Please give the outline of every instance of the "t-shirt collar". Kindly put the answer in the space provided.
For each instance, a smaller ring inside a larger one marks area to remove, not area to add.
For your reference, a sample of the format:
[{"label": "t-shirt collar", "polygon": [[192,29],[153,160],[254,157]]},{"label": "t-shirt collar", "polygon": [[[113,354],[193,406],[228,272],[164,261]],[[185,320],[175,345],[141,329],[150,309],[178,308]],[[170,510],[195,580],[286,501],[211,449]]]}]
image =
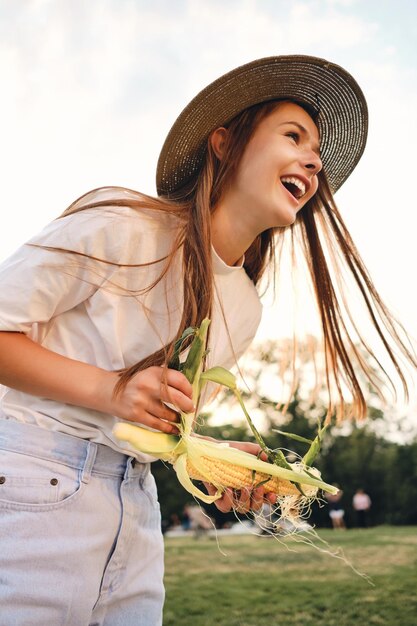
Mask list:
[{"label": "t-shirt collar", "polygon": [[215,274],[226,274],[241,270],[243,267],[245,258],[244,254],[235,265],[231,266],[226,264],[223,260],[217,253],[212,245],[212,254],[213,270]]}]

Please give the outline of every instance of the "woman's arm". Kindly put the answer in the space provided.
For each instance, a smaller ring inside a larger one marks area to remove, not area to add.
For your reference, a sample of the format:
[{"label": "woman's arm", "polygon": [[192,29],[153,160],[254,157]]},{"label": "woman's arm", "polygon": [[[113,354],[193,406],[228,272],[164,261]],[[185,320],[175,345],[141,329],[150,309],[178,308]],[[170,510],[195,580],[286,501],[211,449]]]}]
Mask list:
[{"label": "woman's arm", "polygon": [[61,402],[84,407],[143,424],[165,432],[178,432],[173,423],[178,421],[178,415],[164,405],[163,401],[171,402],[180,410],[188,412],[193,410],[191,385],[181,373],[173,370],[167,370],[165,386],[164,369],[159,367],[151,367],[135,375],[129,382],[124,390],[115,398],[112,393],[118,380],[118,374],[78,361],[60,355],[41,346],[22,333],[0,331],[0,383],[23,392]]}]

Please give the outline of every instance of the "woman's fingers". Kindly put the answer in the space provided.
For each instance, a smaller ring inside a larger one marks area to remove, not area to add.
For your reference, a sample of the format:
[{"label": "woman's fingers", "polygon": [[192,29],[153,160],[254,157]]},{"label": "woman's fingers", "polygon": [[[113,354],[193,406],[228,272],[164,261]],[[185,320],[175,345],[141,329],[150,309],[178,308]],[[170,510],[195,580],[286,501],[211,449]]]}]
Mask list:
[{"label": "woman's fingers", "polygon": [[276,504],[277,500],[277,496],[276,494],[272,492],[268,492],[265,496],[265,500],[271,504]]},{"label": "woman's fingers", "polygon": [[[273,494],[265,494],[264,487],[260,486],[252,490],[247,488],[240,490],[234,490],[227,487],[222,496],[214,503],[219,510],[224,513],[228,513],[233,509],[238,513],[246,513],[250,511],[259,511],[266,500],[272,504],[276,503],[276,496]],[[203,482],[209,495],[215,495],[218,491],[211,483]]]},{"label": "woman's fingers", "polygon": [[247,488],[242,488],[241,490],[235,491],[235,500],[234,507],[236,512],[241,513],[248,513],[251,509],[251,490]]},{"label": "woman's fingers", "polygon": [[[194,412],[195,408],[192,399],[192,387],[184,375],[179,371],[153,366],[136,374],[127,384],[120,394],[113,400],[112,413],[124,419],[143,424],[160,431],[171,433],[179,433],[174,424],[180,420],[178,412]],[[169,402],[172,406],[165,406]]]},{"label": "woman's fingers", "polygon": [[264,501],[265,495],[264,487],[260,486],[262,487],[255,488],[252,492],[251,499],[251,509],[254,511],[259,511],[262,507]]},{"label": "woman's fingers", "polygon": [[182,412],[189,413],[194,412],[195,408],[194,404],[191,398],[186,395],[181,391],[174,387],[170,386],[166,386],[162,380],[160,388],[160,398],[165,402],[167,402],[174,406],[177,410]]},{"label": "woman's fingers", "polygon": [[162,382],[166,381],[166,384],[173,388],[177,390],[186,396],[191,399],[193,391],[192,386],[184,374],[176,370],[170,369],[163,370],[162,368]]},{"label": "woman's fingers", "polygon": [[137,419],[132,419],[131,421],[142,424],[152,429],[167,433],[168,434],[178,435],[179,431],[176,425],[172,423],[156,417],[153,415],[144,411],[142,411]]},{"label": "woman's fingers", "polygon": [[151,415],[157,418],[171,422],[180,422],[180,415],[175,411],[166,406],[161,400],[150,398],[146,406],[146,411]]},{"label": "woman's fingers", "polygon": [[159,369],[162,373],[160,383],[160,397],[163,401],[168,402],[176,407],[180,411],[189,413],[194,411],[195,409],[192,399],[193,390],[191,385],[187,379],[182,373],[172,369],[165,370],[161,368]]},{"label": "woman's fingers", "polygon": [[[226,513],[232,509],[234,501],[233,498],[233,489],[226,489],[221,498],[215,501],[215,505],[221,512]],[[215,495],[218,489],[208,482],[203,482],[209,495]]]},{"label": "woman's fingers", "polygon": [[146,414],[143,423],[152,428],[169,434],[180,435],[179,431],[176,425],[158,418],[157,418],[150,414]]}]

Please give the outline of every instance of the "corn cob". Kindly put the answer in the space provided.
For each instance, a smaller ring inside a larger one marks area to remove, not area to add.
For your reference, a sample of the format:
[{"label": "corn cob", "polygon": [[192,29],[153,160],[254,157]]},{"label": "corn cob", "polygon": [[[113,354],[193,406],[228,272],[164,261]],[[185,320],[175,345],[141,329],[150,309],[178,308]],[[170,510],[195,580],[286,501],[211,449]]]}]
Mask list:
[{"label": "corn cob", "polygon": [[[153,432],[132,424],[119,423],[112,429],[117,438],[129,442],[135,449],[173,464],[180,482],[191,493],[205,502],[215,502],[228,486],[235,489],[251,488],[264,483],[266,491],[274,492],[278,495],[300,495],[298,484],[306,496],[315,496],[319,488],[335,494],[337,489],[323,482],[318,471],[310,467],[307,474],[302,464],[292,464],[289,470],[261,460],[250,454],[224,444],[190,436],[177,437],[163,433]],[[217,487],[219,495],[213,496],[206,495],[192,483],[192,479],[206,481]]]},{"label": "corn cob", "polygon": [[270,492],[280,495],[300,495],[299,489],[289,481],[280,479],[263,473],[216,459],[208,457],[200,457],[200,463],[204,465],[205,470],[205,475],[198,471],[189,459],[187,459],[187,471],[190,477],[195,480],[207,481],[216,486],[227,487],[240,490],[246,488],[250,489],[262,484],[264,488],[265,492]]}]

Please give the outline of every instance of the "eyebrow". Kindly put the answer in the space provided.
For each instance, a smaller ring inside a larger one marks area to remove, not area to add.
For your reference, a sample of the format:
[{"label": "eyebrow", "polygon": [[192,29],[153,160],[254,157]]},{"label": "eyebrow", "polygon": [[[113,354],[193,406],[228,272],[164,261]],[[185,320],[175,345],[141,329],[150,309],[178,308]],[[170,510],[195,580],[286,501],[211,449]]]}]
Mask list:
[{"label": "eyebrow", "polygon": [[[288,124],[294,125],[305,135],[310,136],[309,133],[306,128],[299,123],[295,121],[287,121],[280,124],[279,125],[279,126],[286,125],[290,125]],[[320,148],[318,143],[315,143],[313,150],[315,152],[320,156]]]}]

